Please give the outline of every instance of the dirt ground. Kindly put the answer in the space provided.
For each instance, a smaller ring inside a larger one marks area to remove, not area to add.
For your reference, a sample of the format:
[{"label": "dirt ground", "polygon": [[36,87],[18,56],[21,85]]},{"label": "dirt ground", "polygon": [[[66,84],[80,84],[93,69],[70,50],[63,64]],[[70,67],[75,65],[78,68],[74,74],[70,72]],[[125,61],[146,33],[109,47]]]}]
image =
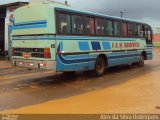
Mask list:
[{"label": "dirt ground", "polygon": [[4,113],[17,113],[22,114],[26,113],[37,114],[81,114],[104,113],[160,113],[160,54],[160,48],[156,48],[154,51],[154,59],[150,61],[146,61],[144,67],[140,68],[136,66],[129,66],[117,67],[107,70],[105,75],[99,78],[93,77],[92,73],[80,74],[76,76],[65,76],[61,74],[56,74],[51,71],[27,71],[20,71],[15,73],[11,70],[5,74],[0,74],[0,111]]}]

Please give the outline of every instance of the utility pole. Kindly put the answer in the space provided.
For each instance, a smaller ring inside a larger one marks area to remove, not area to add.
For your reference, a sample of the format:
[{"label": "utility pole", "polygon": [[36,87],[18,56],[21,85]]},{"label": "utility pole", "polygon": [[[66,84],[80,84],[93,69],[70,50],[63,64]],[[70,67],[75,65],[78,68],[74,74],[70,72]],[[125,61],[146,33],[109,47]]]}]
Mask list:
[{"label": "utility pole", "polygon": [[68,2],[69,1],[65,0],[65,5],[68,6]]},{"label": "utility pole", "polygon": [[120,13],[122,19],[123,17],[124,12],[122,11]]}]

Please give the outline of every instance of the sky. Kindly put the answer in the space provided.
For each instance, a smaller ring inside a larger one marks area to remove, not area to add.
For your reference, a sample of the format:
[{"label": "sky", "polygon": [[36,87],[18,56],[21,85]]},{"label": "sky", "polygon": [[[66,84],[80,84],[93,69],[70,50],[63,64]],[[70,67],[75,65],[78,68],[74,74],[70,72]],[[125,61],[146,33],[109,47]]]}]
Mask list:
[{"label": "sky", "polygon": [[[133,19],[135,20],[144,22],[149,24],[154,28],[160,27],[160,14],[159,16],[160,8],[160,0],[67,0],[69,4],[72,7],[81,10],[89,11],[104,14],[109,15],[116,16],[120,17],[120,13],[122,10],[123,14],[123,17],[126,18]],[[22,1],[20,0],[0,0],[0,4],[1,3],[9,1]],[[37,2],[44,1],[46,0],[27,0]],[[55,0],[53,1],[61,2],[65,2],[65,0]],[[51,1],[53,0],[49,0]]]},{"label": "sky", "polygon": [[[107,15],[118,16],[120,17],[120,13],[121,11],[124,12],[123,15],[123,17],[140,21],[147,23],[149,23],[153,28],[160,27],[160,14],[159,16],[160,10],[160,0],[67,0],[69,4],[72,7],[77,9],[90,11],[93,12],[105,14]],[[55,0],[55,1],[59,2],[63,2],[66,0]]]}]

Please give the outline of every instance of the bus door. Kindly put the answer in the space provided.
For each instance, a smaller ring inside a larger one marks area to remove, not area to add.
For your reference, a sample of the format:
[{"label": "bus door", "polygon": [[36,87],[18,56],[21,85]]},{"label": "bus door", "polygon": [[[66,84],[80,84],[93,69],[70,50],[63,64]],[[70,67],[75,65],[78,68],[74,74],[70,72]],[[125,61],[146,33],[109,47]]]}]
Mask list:
[{"label": "bus door", "polygon": [[145,26],[145,33],[146,43],[148,44],[152,44],[152,31],[150,27],[149,26]]}]

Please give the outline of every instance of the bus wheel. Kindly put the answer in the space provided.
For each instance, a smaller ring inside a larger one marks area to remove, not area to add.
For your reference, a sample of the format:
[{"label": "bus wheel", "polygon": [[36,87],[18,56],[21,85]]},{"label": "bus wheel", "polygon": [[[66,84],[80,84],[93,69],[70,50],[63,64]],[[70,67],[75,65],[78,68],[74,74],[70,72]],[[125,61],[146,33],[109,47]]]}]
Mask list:
[{"label": "bus wheel", "polygon": [[143,67],[144,65],[144,61],[145,59],[143,53],[140,57],[140,59],[139,64],[138,62],[139,67]]},{"label": "bus wheel", "polygon": [[102,57],[98,57],[95,64],[95,71],[97,76],[100,76],[104,74],[106,69],[106,62],[104,58]]}]

